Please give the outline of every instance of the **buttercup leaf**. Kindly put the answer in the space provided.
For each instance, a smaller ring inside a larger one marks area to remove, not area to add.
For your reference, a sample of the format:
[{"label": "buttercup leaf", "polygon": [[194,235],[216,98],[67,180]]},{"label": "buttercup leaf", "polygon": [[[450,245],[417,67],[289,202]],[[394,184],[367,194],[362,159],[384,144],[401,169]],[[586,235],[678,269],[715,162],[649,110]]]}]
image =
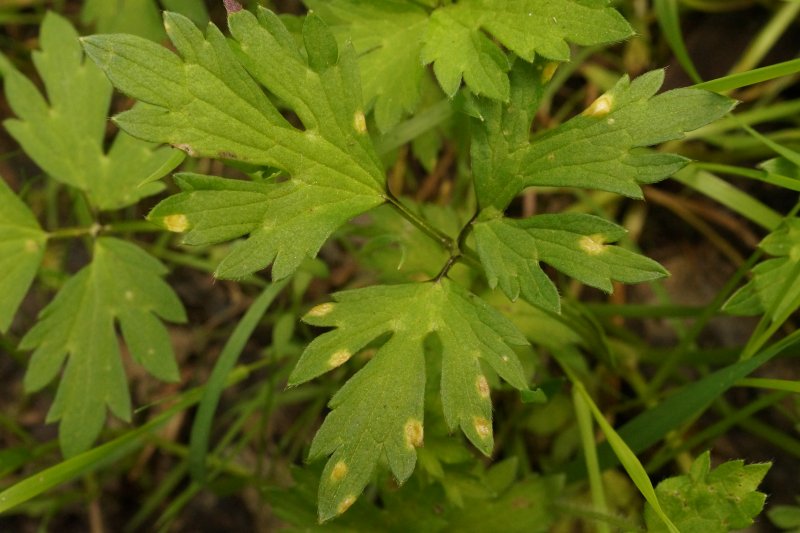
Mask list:
[{"label": "buttercup leaf", "polygon": [[48,422],[60,421],[59,438],[64,455],[71,456],[88,449],[98,436],[106,416],[106,407],[123,420],[130,420],[130,401],[127,384],[121,363],[115,324],[119,324],[123,336],[133,358],[155,376],[163,380],[178,381],[178,371],[166,329],[157,317],[174,322],[185,322],[185,312],[175,293],[161,278],[167,271],[160,263],[135,245],[113,238],[100,238],[95,242],[93,260],[66,283],[51,303],[41,312],[39,321],[22,339],[19,349],[34,349],[24,382],[27,392],[38,391],[55,378],[64,365],[64,370],[55,400],[48,414]]},{"label": "buttercup leaf", "polygon": [[[303,31],[306,56],[300,54],[294,39],[276,15],[262,8],[256,16],[244,9],[229,14],[228,20],[235,42],[231,46],[217,28],[211,24],[205,36],[184,16],[165,13],[165,28],[180,56],[144,39],[124,35],[94,36],[86,39],[83,46],[120,89],[145,103],[115,118],[120,126],[136,136],[177,146],[192,155],[230,159],[283,169],[292,179],[276,184],[248,187],[246,193],[230,180],[214,181],[211,194],[196,190],[169,200],[151,213],[150,219],[178,232],[195,228],[187,243],[219,242],[219,234],[228,239],[249,234],[216,271],[219,276],[238,278],[265,267],[275,259],[275,279],[290,275],[306,256],[314,256],[325,239],[348,219],[384,202],[384,173],[366,129],[354,50],[347,45],[340,50],[322,21],[315,16],[307,16]],[[241,213],[222,210],[233,218],[202,214],[210,205],[232,195],[247,202],[251,208]],[[306,129],[294,128],[278,111],[254,79],[296,112]],[[259,212],[262,220],[252,218]]]},{"label": "buttercup leaf", "polygon": [[30,210],[17,196],[0,176],[0,251],[0,332],[6,332],[21,302],[31,285],[43,258],[47,236]]},{"label": "buttercup leaf", "polygon": [[181,162],[174,159],[173,150],[135,139],[125,133],[118,133],[107,154],[104,150],[105,130],[112,88],[102,72],[91,62],[85,61],[76,32],[65,18],[48,11],[42,24],[40,39],[42,51],[34,52],[33,58],[46,90],[46,99],[32,82],[16,71],[8,72],[4,80],[6,93],[10,106],[18,118],[5,120],[4,126],[34,161],[53,178],[85,192],[92,203],[101,210],[111,210],[134,204],[141,198],[154,194],[163,188],[161,183],[140,184],[154,173],[166,174]]},{"label": "buttercup leaf", "polygon": [[[681,532],[692,533],[723,533],[748,527],[753,523],[753,518],[761,512],[767,496],[756,490],[772,464],[760,464],[746,465],[740,460],[727,462],[714,469],[710,469],[710,455],[707,451],[695,460],[689,473],[685,475],[669,478],[661,482],[656,488],[658,499],[664,510]],[[648,531],[657,532],[667,531],[666,527],[648,504],[645,509],[645,519]]]},{"label": "buttercup leaf", "polygon": [[370,343],[387,333],[392,334],[362,370],[343,386],[330,402],[331,411],[312,444],[311,458],[331,454],[320,485],[319,518],[326,520],[344,511],[362,491],[381,456],[385,454],[392,472],[401,483],[413,472],[416,455],[415,448],[423,443],[423,406],[425,371],[423,342],[431,333],[437,336],[442,348],[441,396],[445,419],[451,430],[459,427],[476,447],[488,455],[493,447],[492,416],[489,386],[480,364],[482,359],[516,389],[527,390],[526,378],[511,345],[527,345],[526,341],[511,323],[487,304],[446,278],[435,282],[370,287],[336,294],[333,303],[321,304],[310,311],[303,320],[311,324],[337,328],[313,340],[290,377],[290,386],[302,383],[341,365]]}]

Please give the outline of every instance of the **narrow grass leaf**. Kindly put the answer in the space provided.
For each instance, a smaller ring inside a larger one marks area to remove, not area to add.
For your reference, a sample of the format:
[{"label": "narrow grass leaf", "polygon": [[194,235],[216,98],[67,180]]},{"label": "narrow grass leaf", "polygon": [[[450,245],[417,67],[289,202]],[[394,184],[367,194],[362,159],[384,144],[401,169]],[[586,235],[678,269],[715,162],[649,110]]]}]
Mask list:
[{"label": "narrow grass leaf", "polygon": [[677,0],[655,0],[654,7],[657,21],[665,36],[675,56],[691,79],[696,83],[703,82],[686,48],[680,24],[679,10]]},{"label": "narrow grass leaf", "polygon": [[659,518],[667,527],[671,533],[681,533],[664,512],[660,504],[654,488],[644,468],[638,458],[625,441],[613,428],[607,421],[586,390],[582,383],[574,382],[573,384],[579,393],[585,400],[594,416],[596,422],[600,427],[606,437],[607,441],[617,458],[645,499]]},{"label": "narrow grass leaf", "polygon": [[743,72],[696,84],[694,87],[716,92],[721,93],[735,89],[752,85],[780,77],[793,75],[800,72],[800,58],[784,62]]},{"label": "narrow grass leaf", "polygon": [[266,311],[291,278],[286,278],[268,285],[251,305],[228,339],[209,377],[191,429],[188,461],[191,474],[195,480],[202,483],[206,476],[206,459],[214,416],[221,395],[225,387],[227,380],[248,340]]}]

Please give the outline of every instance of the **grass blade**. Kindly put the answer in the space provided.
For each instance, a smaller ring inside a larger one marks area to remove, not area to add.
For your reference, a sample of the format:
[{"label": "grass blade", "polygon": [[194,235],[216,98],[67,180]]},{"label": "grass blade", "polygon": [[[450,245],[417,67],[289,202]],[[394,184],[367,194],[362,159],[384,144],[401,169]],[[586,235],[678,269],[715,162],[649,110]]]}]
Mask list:
[{"label": "grass blade", "polygon": [[[620,428],[617,434],[624,440],[634,453],[642,452],[662,439],[671,431],[678,428],[703,412],[718,398],[739,381],[786,349],[800,342],[800,331],[796,331],[763,351],[756,356],[721,369],[697,381],[686,386],[655,407],[641,414]],[[609,444],[603,444],[597,449],[601,468],[613,467],[618,462]],[[585,477],[585,467],[581,461],[573,461],[565,470],[569,481]]]},{"label": "grass blade", "polygon": [[781,77],[795,74],[800,72],[800,58],[784,62],[751,70],[696,84],[694,87],[721,93],[759,83]]},{"label": "grass blade", "polygon": [[201,482],[206,478],[206,456],[208,452],[210,435],[215,411],[226,382],[227,377],[234,367],[246,343],[270,305],[286,285],[291,278],[287,278],[268,285],[250,307],[226,343],[220,356],[208,380],[204,395],[201,401],[191,430],[189,455],[188,460],[190,472],[194,480]]},{"label": "grass blade", "polygon": [[[143,445],[149,434],[156,430],[178,413],[197,403],[203,395],[204,387],[199,387],[182,394],[176,403],[140,427],[125,434],[107,443],[75,456],[29,477],[0,492],[0,514],[28,501],[50,489],[78,478],[102,467],[134,451]],[[241,368],[227,376],[226,386],[243,381],[249,374],[249,369]]]},{"label": "grass blade", "polygon": [[701,83],[702,79],[696,69],[687,51],[680,26],[680,22],[678,10],[677,0],[656,0],[654,6],[658,22],[675,56],[685,71],[695,83]]}]

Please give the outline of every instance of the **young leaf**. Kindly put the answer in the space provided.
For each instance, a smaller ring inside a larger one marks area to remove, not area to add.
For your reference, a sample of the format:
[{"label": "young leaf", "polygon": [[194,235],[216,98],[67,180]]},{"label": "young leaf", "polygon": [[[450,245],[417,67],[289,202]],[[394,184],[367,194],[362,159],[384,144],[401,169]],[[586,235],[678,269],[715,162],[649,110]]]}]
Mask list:
[{"label": "young leaf", "polygon": [[[706,452],[695,460],[688,474],[669,478],[661,482],[656,488],[658,499],[665,511],[681,532],[723,533],[729,531],[743,529],[753,524],[753,518],[761,512],[767,496],[756,489],[770,467],[771,463],[744,465],[741,460],[727,462],[712,470],[710,468],[710,453]],[[644,515],[648,530],[655,533],[667,530],[655,513],[647,504]]]},{"label": "young leaf", "polygon": [[303,319],[312,325],[338,328],[315,339],[304,352],[289,381],[290,385],[302,383],[341,365],[368,344],[387,333],[392,334],[366,366],[344,385],[330,402],[331,411],[312,444],[310,458],[332,455],[324,469],[319,498],[320,520],[326,520],[344,511],[362,491],[380,458],[385,454],[392,472],[401,484],[411,475],[416,459],[415,448],[423,442],[423,403],[425,383],[424,340],[434,332],[442,347],[441,397],[445,419],[452,431],[459,426],[472,443],[486,455],[490,454],[493,445],[491,401],[488,383],[479,361],[484,360],[504,379],[518,389],[527,390],[526,380],[520,362],[509,345],[527,345],[526,341],[511,323],[487,304],[447,279],[435,282],[371,287],[334,294],[335,303],[325,303],[311,310]]},{"label": "young leaf", "polygon": [[365,1],[361,0],[336,0],[332,1],[304,0],[306,4],[327,21],[341,44],[350,40],[357,53],[362,82],[365,111],[374,110],[375,121],[379,130],[386,132],[396,125],[403,116],[414,111],[419,101],[421,81],[424,71],[419,59],[428,20],[427,12],[411,3],[394,0]]},{"label": "young leaf", "polygon": [[158,318],[174,322],[185,322],[185,312],[175,293],[161,278],[167,272],[163,265],[135,245],[112,238],[98,238],[95,243],[93,260],[66,283],[53,301],[41,312],[39,321],[20,342],[20,349],[35,349],[24,379],[25,390],[31,393],[42,388],[56,377],[65,360],[69,355],[56,396],[47,418],[48,422],[60,421],[59,438],[64,456],[72,456],[89,448],[98,435],[105,419],[106,405],[118,418],[130,420],[130,397],[121,363],[115,323],[118,323],[132,357],[153,375],[163,380],[177,381],[179,376],[167,331]]},{"label": "young leaf", "polygon": [[47,99],[41,95],[35,85],[17,71],[9,72],[4,81],[7,98],[12,109],[19,118],[6,120],[3,125],[38,165],[55,179],[86,192],[91,203],[101,210],[111,210],[134,204],[141,198],[154,194],[163,188],[163,184],[153,183],[139,187],[143,179],[158,171],[163,175],[170,171],[180,160],[165,168],[165,163],[173,157],[173,150],[137,140],[124,133],[118,134],[108,153],[104,152],[105,129],[112,88],[101,71],[92,62],[85,62],[77,34],[67,20],[49,11],[42,22],[40,39],[42,50],[33,54],[33,60],[45,86]]},{"label": "young leaf", "polygon": [[736,292],[724,305],[723,310],[734,315],[749,315],[766,314],[772,321],[791,314],[800,304],[800,218],[785,219],[782,225],[770,234],[758,246],[766,252],[777,257],[763,261],[752,269],[753,278]]},{"label": "young leaf", "polygon": [[529,62],[533,61],[535,54],[557,61],[567,61],[569,57],[568,41],[580,45],[592,45],[618,41],[628,37],[634,32],[619,13],[608,7],[605,0],[589,2],[570,0],[463,0],[437,10],[432,15],[422,54],[423,64],[433,63],[435,74],[445,92],[452,97],[460,85],[462,77],[473,93],[504,101],[509,98],[509,84],[505,73],[509,68],[507,57],[482,30],[486,31],[515,54]]},{"label": "young leaf", "polygon": [[19,306],[35,276],[43,257],[47,236],[30,210],[14,193],[0,176],[0,251],[0,333],[6,333]]},{"label": "young leaf", "polygon": [[[520,191],[530,186],[578,187],[605,190],[636,198],[641,198],[640,184],[658,181],[680,169],[688,161],[683,157],[646,151],[643,147],[682,137],[685,133],[717,119],[733,108],[734,100],[706,91],[688,88],[674,90],[654,96],[663,81],[664,71],[652,71],[631,82],[627,76],[623,77],[612,90],[598,98],[583,114],[540,136],[532,142],[518,145],[519,137],[515,135],[513,145],[506,137],[506,129],[497,127],[497,121],[472,121],[476,130],[472,154],[476,191],[481,207],[503,211]],[[539,87],[523,84],[515,101],[534,101]],[[518,106],[513,105],[496,113],[502,113],[504,122],[512,120],[519,111]],[[495,157],[496,149],[507,157]]]},{"label": "young leaf", "polygon": [[521,220],[513,220],[502,217],[474,223],[477,250],[491,287],[499,285],[509,298],[515,300],[520,294],[528,302],[556,312],[560,311],[560,302],[556,288],[539,266],[540,260],[584,283],[608,292],[612,291],[612,280],[633,283],[653,280],[667,275],[666,270],[653,260],[609,243],[615,242],[626,233],[623,228],[596,216],[578,214],[544,214]]},{"label": "young leaf", "polygon": [[[238,278],[264,267],[277,256],[275,279],[290,275],[306,256],[314,256],[325,239],[348,219],[384,202],[384,173],[366,129],[354,50],[349,45],[340,50],[319,17],[307,16],[303,30],[305,56],[298,50],[293,37],[274,13],[261,8],[257,17],[244,9],[229,14],[228,22],[235,41],[231,45],[213,24],[204,36],[187,18],[171,13],[165,14],[165,28],[180,56],[144,39],[122,35],[92,36],[83,41],[87,51],[118,88],[145,103],[116,117],[117,124],[136,136],[177,146],[192,155],[229,159],[284,169],[292,179],[275,185],[248,187],[246,196],[232,180],[212,180],[196,188],[215,190],[210,194],[195,190],[157,207],[150,218],[173,230],[196,229],[188,242],[216,242],[249,233],[249,238],[220,265],[218,276]],[[230,194],[251,204],[244,213],[228,210],[229,219],[201,212]],[[253,79],[260,83],[296,112],[306,129],[294,128],[277,110]]]}]

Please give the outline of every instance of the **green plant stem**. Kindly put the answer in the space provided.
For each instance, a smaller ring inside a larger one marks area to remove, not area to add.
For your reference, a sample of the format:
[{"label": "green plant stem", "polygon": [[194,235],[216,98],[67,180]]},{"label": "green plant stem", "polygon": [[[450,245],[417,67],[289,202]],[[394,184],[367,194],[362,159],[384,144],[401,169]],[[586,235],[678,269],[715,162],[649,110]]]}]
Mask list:
[{"label": "green plant stem", "polygon": [[115,222],[103,225],[96,223],[87,226],[57,229],[48,233],[47,237],[52,240],[77,238],[88,236],[95,237],[101,234],[115,234],[137,232],[163,232],[164,230],[148,221],[129,220],[125,221]]},{"label": "green plant stem", "polygon": [[441,245],[444,249],[452,254],[456,251],[456,246],[453,239],[431,225],[425,220],[406,207],[399,199],[389,192],[387,195],[387,200],[393,208],[397,210],[399,214],[405,218],[424,233]]}]

